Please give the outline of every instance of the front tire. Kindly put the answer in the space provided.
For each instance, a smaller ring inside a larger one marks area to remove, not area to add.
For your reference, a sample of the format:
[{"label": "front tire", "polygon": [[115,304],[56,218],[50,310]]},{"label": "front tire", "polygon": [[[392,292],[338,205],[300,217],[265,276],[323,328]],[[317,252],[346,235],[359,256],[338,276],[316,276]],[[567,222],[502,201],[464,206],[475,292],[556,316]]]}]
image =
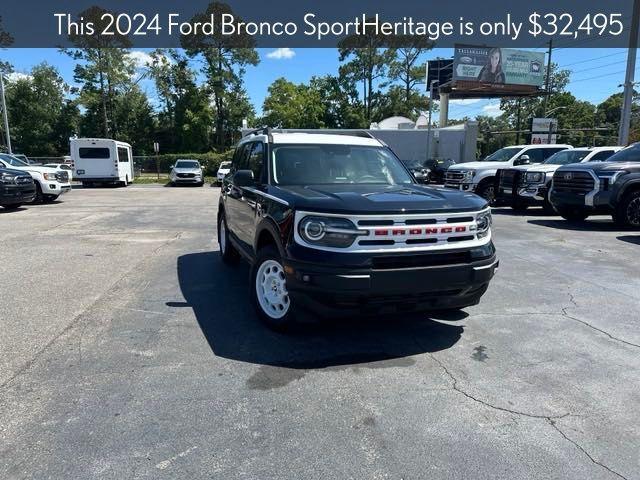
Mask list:
[{"label": "front tire", "polygon": [[613,216],[613,219],[616,224],[622,227],[630,227],[636,229],[640,228],[640,190],[637,190],[625,195],[619,203]]},{"label": "front tire", "polygon": [[59,196],[60,195],[44,195],[44,202],[47,203],[51,203],[57,200]]},{"label": "front tire", "polygon": [[581,222],[587,219],[589,215],[585,210],[578,207],[572,208],[563,207],[561,208],[556,208],[561,217],[568,221],[575,222]]},{"label": "front tire", "polygon": [[31,203],[35,204],[39,204],[43,203],[43,199],[44,199],[41,186],[40,186],[39,182],[36,182],[35,185],[36,189],[36,193],[34,198],[32,202]]},{"label": "front tire", "polygon": [[224,263],[229,265],[237,263],[239,257],[239,253],[232,244],[229,238],[229,234],[227,225],[225,215],[221,214],[218,219],[218,226],[217,230],[220,255]]},{"label": "front tire", "polygon": [[3,206],[5,210],[12,211],[10,210],[15,210],[21,207],[23,205],[19,203],[20,204],[15,204],[5,205]]},{"label": "front tire", "polygon": [[279,331],[285,330],[294,322],[294,308],[287,289],[285,272],[280,256],[276,248],[270,245],[259,250],[256,260],[251,269],[251,290],[252,302],[261,321],[272,330]]},{"label": "front tire", "polygon": [[478,188],[476,193],[480,196],[487,200],[490,206],[494,206],[496,197],[495,194],[495,183],[492,178],[491,180],[486,180],[481,183]]}]

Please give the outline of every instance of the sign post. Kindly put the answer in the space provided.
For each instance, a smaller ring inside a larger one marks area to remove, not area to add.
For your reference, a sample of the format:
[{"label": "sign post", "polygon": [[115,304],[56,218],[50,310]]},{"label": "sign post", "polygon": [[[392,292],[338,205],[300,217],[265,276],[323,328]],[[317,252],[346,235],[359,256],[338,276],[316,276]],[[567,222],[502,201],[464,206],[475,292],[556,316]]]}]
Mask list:
[{"label": "sign post", "polygon": [[159,151],[159,142],[154,142],[153,146],[156,158],[156,162],[157,178],[159,181],[160,177],[160,168],[159,155],[158,157]]}]

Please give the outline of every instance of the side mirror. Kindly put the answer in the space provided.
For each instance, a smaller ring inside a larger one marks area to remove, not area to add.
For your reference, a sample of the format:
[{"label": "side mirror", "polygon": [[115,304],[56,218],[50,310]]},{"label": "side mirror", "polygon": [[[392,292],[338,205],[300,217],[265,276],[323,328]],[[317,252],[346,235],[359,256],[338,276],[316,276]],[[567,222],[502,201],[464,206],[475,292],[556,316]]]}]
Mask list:
[{"label": "side mirror", "polygon": [[530,157],[527,155],[525,154],[521,156],[514,162],[514,165],[525,165],[530,164]]},{"label": "side mirror", "polygon": [[172,165],[168,168],[172,169],[176,166],[174,165]]},{"label": "side mirror", "polygon": [[233,176],[232,181],[234,185],[240,187],[244,187],[251,186],[255,184],[254,175],[252,170],[238,170]]}]

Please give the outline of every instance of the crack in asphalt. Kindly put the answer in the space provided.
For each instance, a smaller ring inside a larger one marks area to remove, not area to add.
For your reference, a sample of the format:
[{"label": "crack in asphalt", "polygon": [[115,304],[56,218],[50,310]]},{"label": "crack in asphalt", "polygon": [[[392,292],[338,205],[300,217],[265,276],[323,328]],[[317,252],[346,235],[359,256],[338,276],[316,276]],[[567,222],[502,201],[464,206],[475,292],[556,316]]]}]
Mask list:
[{"label": "crack in asphalt", "polygon": [[579,444],[564,433],[557,424],[556,420],[572,416],[579,416],[568,412],[560,415],[545,415],[533,414],[521,411],[495,405],[474,396],[460,388],[458,384],[458,380],[446,366],[446,365],[437,358],[431,353],[427,354],[436,362],[449,378],[452,383],[452,389],[469,399],[486,407],[499,411],[515,415],[536,419],[541,419],[547,422],[567,441],[573,445],[589,459],[593,464],[597,465],[620,478],[624,480],[628,480],[626,477],[604,464],[598,461]]},{"label": "crack in asphalt", "polygon": [[427,353],[441,368],[450,379],[452,383],[452,389],[468,398],[468,399],[492,409],[512,414],[531,418],[548,420],[564,418],[571,415],[569,412],[559,415],[548,415],[534,414],[495,405],[476,397],[465,391],[458,386],[458,381],[457,379],[442,362],[431,353]]},{"label": "crack in asphalt", "polygon": [[586,456],[593,463],[603,468],[609,472],[625,480],[629,480],[625,476],[617,472],[611,468],[598,461],[590,454],[580,445],[575,441],[567,436],[558,426],[554,419],[549,418],[548,421],[551,426],[566,440],[572,444]]},{"label": "crack in asphalt", "polygon": [[[561,310],[562,316],[580,323],[588,327],[605,335],[611,339],[625,344],[633,347],[640,348],[640,344],[636,344],[614,336],[606,331],[599,328],[591,324],[586,321],[571,315],[566,311],[572,307],[563,307]],[[569,290],[568,292],[569,300],[574,307],[578,307],[578,305],[573,294]]]}]

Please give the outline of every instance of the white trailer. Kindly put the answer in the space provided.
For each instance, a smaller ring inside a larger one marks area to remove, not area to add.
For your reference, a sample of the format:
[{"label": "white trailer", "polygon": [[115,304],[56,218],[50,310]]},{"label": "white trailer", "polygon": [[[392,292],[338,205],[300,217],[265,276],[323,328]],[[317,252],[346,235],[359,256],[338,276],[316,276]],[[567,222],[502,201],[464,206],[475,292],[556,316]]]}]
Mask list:
[{"label": "white trailer", "polygon": [[74,170],[74,179],[82,182],[86,186],[97,184],[118,184],[126,187],[134,178],[134,167],[131,146],[126,143],[110,139],[75,138],[70,140],[70,151],[72,163]]}]

